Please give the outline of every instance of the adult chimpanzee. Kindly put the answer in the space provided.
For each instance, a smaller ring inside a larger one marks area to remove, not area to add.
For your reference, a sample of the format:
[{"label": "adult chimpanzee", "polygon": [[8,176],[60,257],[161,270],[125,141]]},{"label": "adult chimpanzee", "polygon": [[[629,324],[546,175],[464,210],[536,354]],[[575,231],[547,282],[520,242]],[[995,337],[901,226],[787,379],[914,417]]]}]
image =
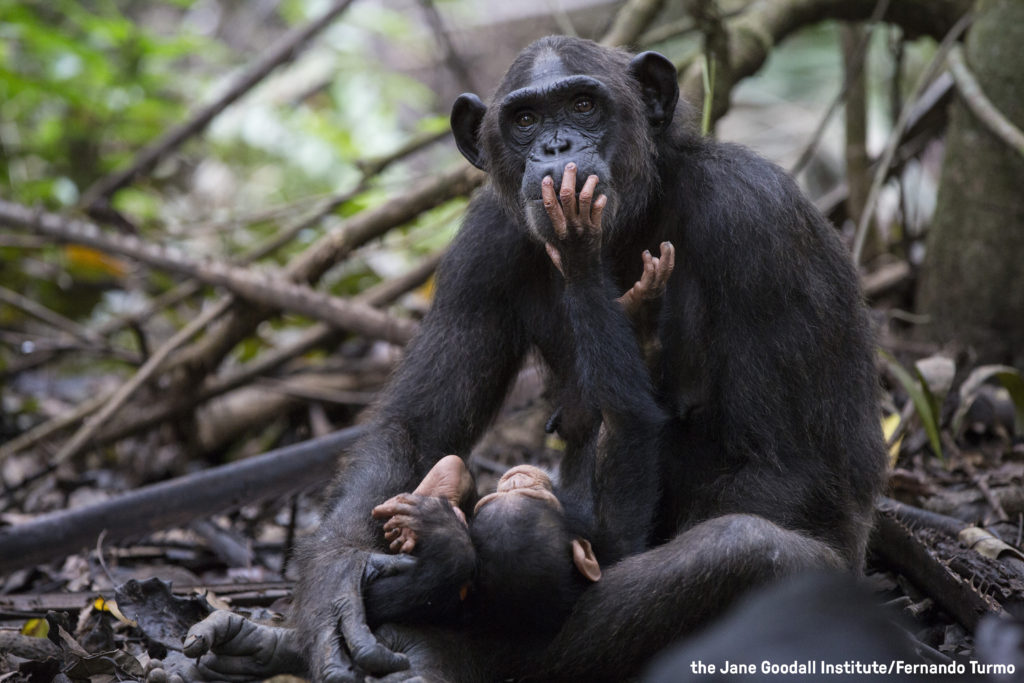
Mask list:
[{"label": "adult chimpanzee", "polygon": [[[719,612],[741,591],[781,574],[821,565],[859,568],[885,464],[875,405],[876,381],[869,324],[850,261],[831,228],[780,169],[739,147],[699,137],[682,122],[674,68],[654,52],[632,56],[582,40],[554,37],[535,42],[514,61],[487,108],[475,95],[464,95],[454,104],[452,122],[458,148],[492,180],[472,201],[463,227],[439,270],[435,303],[378,407],[371,434],[343,459],[322,524],[301,546],[294,616],[314,679],[348,680],[355,666],[375,674],[404,667],[408,661],[377,640],[365,623],[361,592],[372,549],[381,547],[381,527],[366,512],[391,495],[411,489],[444,453],[466,454],[491,419],[525,356],[535,348],[550,370],[550,385],[561,412],[559,431],[567,445],[561,468],[563,492],[570,505],[583,508],[594,485],[614,492],[592,512],[626,556],[581,595],[573,613],[534,665],[540,677],[619,680],[635,672],[650,655]],[[675,245],[677,266],[663,295],[635,331],[612,299],[638,278],[640,254],[667,240]],[[451,642],[435,645],[427,629],[383,634],[394,647],[443,657]],[[662,349],[657,366],[648,374],[635,337],[655,337]],[[467,633],[460,660],[480,652],[476,633]],[[550,218],[555,187],[559,187],[563,226]],[[590,174],[600,177],[598,186],[583,186]],[[625,457],[604,460],[609,448]]]}]

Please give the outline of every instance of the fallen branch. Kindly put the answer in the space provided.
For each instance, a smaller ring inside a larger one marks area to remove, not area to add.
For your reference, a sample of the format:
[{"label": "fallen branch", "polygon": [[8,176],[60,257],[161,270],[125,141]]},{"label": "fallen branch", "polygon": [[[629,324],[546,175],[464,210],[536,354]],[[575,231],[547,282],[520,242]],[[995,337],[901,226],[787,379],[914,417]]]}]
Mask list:
[{"label": "fallen branch", "polygon": [[230,304],[226,301],[212,306],[176,333],[155,352],[127,383],[121,386],[105,404],[96,416],[83,424],[50,461],[51,465],[58,465],[74,457],[82,451],[97,432],[128,400],[141,387],[152,378],[166,358],[176,349],[197,333],[201,332],[211,321],[225,312]]},{"label": "fallen branch", "polygon": [[958,90],[970,110],[993,134],[1018,153],[1024,156],[1024,133],[1005,117],[984,93],[980,85],[967,65],[964,57],[963,50],[958,44],[949,53],[948,64]]},{"label": "fallen branch", "polygon": [[326,481],[325,473],[333,468],[339,451],[349,447],[366,431],[364,426],[356,426],[247,459],[134,490],[112,499],[77,509],[55,512],[16,526],[0,530],[0,574],[61,557],[91,547],[100,533],[106,530],[108,540],[114,542],[164,529],[187,524],[193,520],[268,498],[278,497]]},{"label": "fallen branch", "polygon": [[[336,329],[323,323],[318,323],[304,330],[301,335],[288,345],[268,351],[253,361],[230,374],[206,381],[197,394],[193,392],[186,396],[176,396],[166,401],[139,409],[95,436],[96,442],[102,444],[109,443],[156,426],[161,423],[189,412],[198,404],[239,388],[259,377],[269,374],[290,360],[315,348],[324,348],[331,345],[340,332]],[[439,252],[427,258],[408,273],[375,285],[357,296],[352,300],[371,306],[383,306],[426,281],[434,270],[443,253]]]},{"label": "fallen branch", "polygon": [[[349,302],[292,282],[284,277],[258,272],[210,260],[198,261],[190,258],[176,249],[150,245],[133,236],[105,233],[92,223],[63,218],[59,215],[30,209],[13,203],[0,200],[0,221],[34,230],[58,240],[86,245],[107,252],[130,257],[151,266],[187,275],[210,285],[222,286],[240,297],[263,305],[303,314],[368,337],[405,344],[415,329],[409,321],[401,320],[364,305]],[[222,312],[226,312],[230,306],[224,306]]]},{"label": "fallen branch", "polygon": [[[332,266],[345,258],[356,248],[395,227],[411,221],[421,213],[454,198],[467,195],[485,180],[484,174],[467,165],[428,180],[409,190],[402,196],[387,200],[379,206],[351,217],[339,228],[324,236],[289,263],[285,271],[294,282],[314,283]],[[204,375],[212,368],[216,367],[227,353],[255,330],[259,323],[269,315],[269,311],[251,306],[236,306],[218,328],[183,353],[180,362],[195,374]]]},{"label": "fallen branch", "polygon": [[336,0],[320,17],[302,26],[291,29],[243,70],[216,100],[203,107],[184,123],[170,130],[163,136],[140,151],[129,166],[97,181],[83,193],[79,206],[88,209],[128,184],[136,177],[149,171],[168,153],[205,128],[216,115],[249,91],[280,65],[293,59],[310,39],[327,28],[334,19],[348,8],[353,0]]},{"label": "fallen branch", "polygon": [[887,564],[905,576],[962,624],[969,632],[973,632],[981,618],[988,614],[1000,614],[1003,610],[994,599],[982,594],[968,582],[953,572],[941,561],[899,520],[891,509],[880,508],[877,512],[875,530],[872,537],[872,550]]}]

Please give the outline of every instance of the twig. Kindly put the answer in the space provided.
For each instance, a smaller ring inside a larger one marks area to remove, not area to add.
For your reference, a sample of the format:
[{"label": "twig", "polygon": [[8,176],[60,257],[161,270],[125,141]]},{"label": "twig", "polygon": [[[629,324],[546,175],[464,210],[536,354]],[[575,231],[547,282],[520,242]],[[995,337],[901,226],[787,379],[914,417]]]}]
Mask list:
[{"label": "twig", "polygon": [[237,462],[137,489],[105,501],[75,509],[55,512],[15,526],[0,529],[0,573],[61,557],[91,545],[94,538],[105,529],[111,542],[176,526],[219,512],[266,499],[280,497],[294,491],[324,482],[324,473],[336,463],[339,450],[350,447],[365,431],[365,427],[357,426]]},{"label": "twig", "polygon": [[225,287],[238,296],[260,304],[308,315],[336,326],[375,338],[380,338],[400,343],[407,342],[413,332],[410,324],[364,305],[352,303],[317,291],[305,285],[296,284],[284,276],[260,273],[210,260],[201,262],[191,259],[176,249],[157,247],[130,236],[103,233],[96,225],[86,222],[65,219],[56,214],[34,211],[22,206],[0,200],[0,220],[24,227],[28,227],[59,240],[83,244],[108,252],[129,256],[151,266],[185,274],[208,284]]},{"label": "twig", "polygon": [[1011,148],[1024,156],[1024,133],[1005,117],[984,93],[980,85],[966,63],[962,47],[956,44],[950,51],[948,57],[948,64],[956,86],[968,107],[989,130]]},{"label": "twig", "polygon": [[[98,443],[105,443],[117,440],[151,427],[192,409],[197,404],[242,387],[258,377],[269,374],[290,360],[311,350],[328,346],[340,331],[321,322],[308,328],[296,339],[289,344],[262,354],[255,360],[231,374],[207,381],[196,395],[191,395],[187,398],[177,397],[144,409],[125,421],[112,425],[95,437]],[[408,273],[376,285],[354,297],[353,301],[376,307],[383,306],[426,281],[434,270],[441,256],[440,252],[426,259]]]},{"label": "twig", "polygon": [[250,90],[277,67],[298,55],[310,39],[322,31],[351,4],[352,0],[336,0],[319,18],[288,31],[273,45],[242,71],[216,100],[203,107],[184,123],[170,130],[163,136],[141,150],[129,166],[97,181],[83,193],[79,206],[89,209],[129,183],[137,176],[148,172],[169,152],[178,147],[189,138],[203,130],[215,116]]},{"label": "twig", "polygon": [[600,41],[602,45],[615,47],[620,46],[631,46],[637,41],[641,34],[651,23],[664,6],[664,0],[628,0],[616,15],[610,28]]},{"label": "twig", "polygon": [[226,312],[230,304],[230,300],[224,300],[218,304],[210,307],[175,334],[154,353],[130,380],[117,390],[96,416],[81,426],[68,442],[64,444],[55,456],[51,459],[52,464],[60,464],[77,455],[87,444],[92,437],[125,403],[135,392],[153,376],[170,353],[193,336],[201,331],[213,320]]},{"label": "twig", "polygon": [[10,456],[28,449],[54,434],[77,423],[100,408],[112,397],[114,392],[113,391],[85,401],[79,404],[72,410],[52,418],[0,445],[0,463]]},{"label": "twig", "polygon": [[796,162],[790,170],[791,175],[798,175],[811,159],[827,127],[840,103],[845,102],[852,87],[859,82],[862,88],[864,81],[862,74],[866,59],[866,55],[876,25],[888,9],[891,0],[878,0],[872,13],[868,20],[868,26],[848,58],[842,86],[837,94],[820,120],[813,135]]},{"label": "twig", "polygon": [[[467,165],[428,180],[371,210],[362,212],[350,218],[339,228],[324,236],[289,263],[286,269],[289,278],[296,282],[315,282],[332,266],[345,258],[357,247],[414,218],[424,211],[457,197],[466,195],[484,181],[484,174]],[[224,356],[239,342],[251,333],[270,312],[249,307],[235,307],[222,323],[221,327],[184,352],[179,360],[195,372],[206,372],[217,365]]]},{"label": "twig", "polygon": [[[748,10],[724,24],[728,35],[730,73],[727,81],[720,72],[718,89],[722,96],[716,98],[713,120],[717,120],[727,111],[729,91],[741,80],[757,72],[768,58],[774,46],[802,27],[828,19],[862,21],[869,18],[877,4],[877,0],[777,0],[772,2],[753,3]],[[973,0],[902,0],[891,4],[882,20],[896,24],[917,35],[929,35],[940,37],[973,5]],[[700,101],[702,90],[702,78],[700,64],[695,61],[682,73],[680,81],[681,96],[691,103]]]},{"label": "twig", "polygon": [[419,0],[420,5],[424,11],[428,22],[444,54],[444,60],[448,68],[457,79],[461,88],[465,91],[475,91],[472,77],[470,72],[463,60],[461,59],[437,9],[432,0]]},{"label": "twig", "polygon": [[67,333],[88,345],[95,345],[102,344],[103,340],[94,332],[20,294],[0,285],[0,301],[21,310],[25,313],[49,325]]},{"label": "twig", "polygon": [[[853,262],[859,265],[868,228],[882,187],[886,179],[900,140],[914,108],[909,106],[904,106],[891,132],[882,156],[876,169],[872,184],[857,226],[852,252]],[[938,73],[947,55],[960,35],[971,23],[973,15],[965,14],[944,37],[928,67],[921,74],[908,100],[911,103],[917,100]]]}]

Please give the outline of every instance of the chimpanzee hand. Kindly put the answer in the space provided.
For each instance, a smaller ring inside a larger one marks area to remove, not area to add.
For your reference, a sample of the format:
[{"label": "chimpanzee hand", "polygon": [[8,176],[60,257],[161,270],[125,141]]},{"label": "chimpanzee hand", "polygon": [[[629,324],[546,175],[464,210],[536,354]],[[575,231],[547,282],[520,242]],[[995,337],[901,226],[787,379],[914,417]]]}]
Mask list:
[{"label": "chimpanzee hand", "polygon": [[292,616],[308,661],[311,679],[319,683],[345,683],[363,680],[364,673],[380,675],[409,668],[408,659],[378,642],[368,625],[363,600],[364,586],[389,569],[380,563],[385,558],[391,562],[408,561],[410,557],[369,553],[360,549],[332,544],[325,538],[332,531],[323,525],[317,535],[303,540],[308,544],[297,556],[301,570],[292,611]]},{"label": "chimpanzee hand", "polygon": [[641,278],[626,292],[617,300],[630,317],[636,317],[644,303],[658,298],[664,293],[667,282],[674,268],[675,260],[675,250],[671,242],[661,242],[660,249],[660,257],[653,257],[649,251],[644,251],[642,257],[644,268]]},{"label": "chimpanzee hand", "polygon": [[[385,538],[390,544],[391,552],[410,554],[415,548],[418,539],[425,529],[424,523],[428,515],[428,510],[439,504],[451,504],[447,500],[410,493],[403,493],[395,496],[374,508],[372,513],[374,518],[387,520],[384,525]],[[458,507],[450,506],[453,512],[463,524],[466,524],[465,514]]]},{"label": "chimpanzee hand", "polygon": [[291,629],[258,624],[230,611],[218,610],[190,628],[184,641],[183,654],[171,653],[162,661],[153,661],[147,670],[146,683],[183,683],[191,681],[246,681],[263,679],[282,674],[304,675],[306,670],[296,632]]},{"label": "chimpanzee hand", "polygon": [[564,170],[561,187],[556,198],[553,179],[549,176],[543,178],[541,192],[544,206],[552,223],[556,239],[546,244],[546,250],[554,265],[568,281],[582,279],[599,271],[601,235],[601,218],[608,199],[603,194],[594,199],[593,194],[600,179],[595,175],[589,176],[579,194],[577,206],[576,187],[576,164],[568,163]]}]

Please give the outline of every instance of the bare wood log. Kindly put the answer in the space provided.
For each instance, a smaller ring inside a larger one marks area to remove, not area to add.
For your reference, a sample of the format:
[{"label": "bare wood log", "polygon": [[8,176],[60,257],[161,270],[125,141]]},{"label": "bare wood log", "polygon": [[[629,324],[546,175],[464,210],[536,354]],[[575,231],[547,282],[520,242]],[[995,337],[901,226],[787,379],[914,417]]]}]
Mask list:
[{"label": "bare wood log", "polygon": [[884,562],[904,575],[961,623],[964,627],[973,632],[981,618],[988,614],[1002,614],[1002,609],[994,600],[980,593],[966,581],[954,573],[934,556],[923,543],[900,522],[891,510],[879,509],[876,515],[876,525],[872,540],[872,550],[880,556]]},{"label": "bare wood log", "polygon": [[141,150],[129,166],[98,181],[83,193],[79,206],[87,209],[128,184],[136,177],[151,170],[167,153],[177,148],[189,138],[205,129],[214,117],[249,91],[280,65],[293,59],[313,37],[328,27],[333,20],[348,8],[353,0],[336,0],[321,16],[303,25],[290,30],[242,71],[217,99],[200,109],[186,122],[170,130],[163,136]]},{"label": "bare wood log", "polygon": [[200,519],[191,523],[190,528],[197,534],[204,539],[213,553],[218,557],[229,567],[236,568],[240,567],[244,568],[252,566],[253,556],[251,548],[244,544],[230,532],[222,528],[214,522],[208,519]]},{"label": "bare wood log", "polygon": [[112,542],[188,523],[193,520],[266,498],[278,497],[303,488],[325,483],[325,473],[332,470],[339,452],[350,446],[365,433],[365,426],[355,426],[331,434],[233,463],[140,488],[109,500],[80,508],[47,514],[29,522],[0,530],[0,572],[6,572],[64,556],[93,546],[98,535],[105,530],[107,539]]}]

